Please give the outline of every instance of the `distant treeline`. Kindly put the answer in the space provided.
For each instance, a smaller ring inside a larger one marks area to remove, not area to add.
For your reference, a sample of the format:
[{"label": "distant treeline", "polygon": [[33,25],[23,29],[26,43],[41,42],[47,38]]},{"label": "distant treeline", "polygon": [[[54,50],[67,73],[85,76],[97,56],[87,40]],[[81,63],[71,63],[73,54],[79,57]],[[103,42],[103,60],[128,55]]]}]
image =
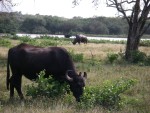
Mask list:
[{"label": "distant treeline", "polygon": [[[21,33],[40,34],[72,34],[79,33],[90,34],[94,34],[99,35],[97,34],[106,35],[118,35],[127,34],[128,32],[128,25],[125,20],[125,19],[117,17],[115,18],[101,17],[85,18],[79,17],[75,17],[71,19],[69,19],[61,17],[53,16],[35,15],[24,15],[19,12],[8,13],[2,12],[0,14],[0,33],[12,33],[10,34]],[[146,34],[150,34],[150,29],[148,29],[146,33]]]}]

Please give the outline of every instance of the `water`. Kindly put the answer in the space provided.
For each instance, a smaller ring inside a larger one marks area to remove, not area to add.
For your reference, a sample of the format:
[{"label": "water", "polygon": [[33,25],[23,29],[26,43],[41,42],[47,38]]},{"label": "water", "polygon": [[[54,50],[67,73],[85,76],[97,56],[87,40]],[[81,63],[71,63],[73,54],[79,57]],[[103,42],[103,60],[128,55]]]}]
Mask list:
[{"label": "water", "polygon": [[89,39],[100,40],[104,40],[117,41],[122,41],[122,40],[126,41],[128,39],[124,38],[116,38],[104,37],[86,37]]},{"label": "water", "polygon": [[[90,40],[94,39],[92,40],[104,40],[117,41],[125,41],[128,39],[126,38],[114,38],[110,37],[112,38],[108,37],[91,37],[87,36],[88,39]],[[44,34],[16,34],[16,35],[21,37],[22,36],[28,36],[32,38],[40,38],[40,36],[45,36]],[[56,37],[61,38],[65,38],[64,35],[55,35],[50,34],[46,35],[47,36]],[[72,38],[72,39],[76,37],[74,36],[69,37]],[[141,39],[144,40],[150,40],[150,39]]]},{"label": "water", "polygon": [[41,34],[15,34],[20,37],[25,36],[27,36],[33,38],[40,38],[40,36],[48,36],[55,37],[64,38],[64,35],[57,35],[47,34],[49,35]]}]

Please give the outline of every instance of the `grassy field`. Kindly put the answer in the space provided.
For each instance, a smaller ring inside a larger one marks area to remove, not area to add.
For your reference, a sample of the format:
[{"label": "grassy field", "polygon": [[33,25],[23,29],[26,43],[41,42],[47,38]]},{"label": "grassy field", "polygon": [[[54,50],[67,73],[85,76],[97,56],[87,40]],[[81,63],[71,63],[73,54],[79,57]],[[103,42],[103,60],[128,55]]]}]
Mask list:
[{"label": "grassy field", "polygon": [[[11,46],[0,46],[0,112],[5,113],[77,113],[84,113],[82,112],[88,113],[92,113],[90,112],[97,113],[150,113],[150,67],[148,66],[142,66],[125,63],[122,62],[118,63],[111,64],[109,63],[105,63],[106,58],[108,53],[117,53],[121,51],[123,51],[124,53],[125,45],[123,44],[113,44],[101,43],[97,44],[93,43],[89,43],[86,45],[83,44],[79,45],[74,45],[69,41],[61,41],[55,40],[56,43],[57,41],[57,46],[65,47],[68,51],[72,51],[77,54],[83,54],[84,61],[82,62],[75,62],[75,65],[78,72],[81,71],[86,71],[88,75],[88,78],[86,82],[86,86],[92,86],[103,85],[103,81],[104,82],[108,80],[116,80],[122,77],[132,79],[136,79],[137,83],[132,87],[121,95],[125,100],[125,104],[121,109],[117,110],[110,110],[101,106],[95,106],[91,108],[87,109],[78,109],[77,104],[78,104],[74,99],[71,103],[67,102],[62,98],[58,98],[54,100],[43,97],[41,97],[34,99],[29,98],[31,97],[26,96],[25,97],[26,99],[24,103],[20,102],[19,98],[16,92],[15,93],[15,99],[13,102],[9,100],[9,91],[6,90],[6,69],[7,53],[9,48],[21,42],[18,40],[13,40],[7,39],[11,42]],[[26,87],[24,86],[31,84],[32,82],[27,79],[23,77],[22,82],[22,88],[25,96],[25,94],[26,94]],[[148,55],[150,55],[150,47],[144,47],[140,46],[140,51],[144,52]],[[43,41],[39,39],[38,39],[38,41]]]}]

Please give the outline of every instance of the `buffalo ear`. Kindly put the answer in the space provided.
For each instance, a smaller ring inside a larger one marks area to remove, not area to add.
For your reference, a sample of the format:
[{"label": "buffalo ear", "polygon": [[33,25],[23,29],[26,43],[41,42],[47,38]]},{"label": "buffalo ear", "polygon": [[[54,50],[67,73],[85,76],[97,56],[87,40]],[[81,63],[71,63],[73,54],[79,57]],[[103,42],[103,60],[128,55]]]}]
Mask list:
[{"label": "buffalo ear", "polygon": [[85,71],[83,76],[86,80],[87,78],[87,73]]},{"label": "buffalo ear", "polygon": [[83,75],[82,74],[82,72],[79,72],[79,76]]}]

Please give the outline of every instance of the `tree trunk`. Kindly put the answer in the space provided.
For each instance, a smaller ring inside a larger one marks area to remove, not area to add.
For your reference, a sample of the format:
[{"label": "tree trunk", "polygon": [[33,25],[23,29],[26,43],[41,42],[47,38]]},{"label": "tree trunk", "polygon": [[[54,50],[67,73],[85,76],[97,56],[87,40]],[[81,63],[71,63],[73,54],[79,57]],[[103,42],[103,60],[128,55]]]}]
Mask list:
[{"label": "tree trunk", "polygon": [[128,24],[129,24],[129,28],[126,47],[125,57],[127,61],[132,62],[133,60],[132,56],[132,52],[137,51],[138,49],[139,44],[141,36],[142,36],[141,33],[140,29],[141,25],[139,22],[139,18],[138,18],[140,10],[140,0],[136,0],[136,3],[133,9],[133,12],[132,12],[130,20]]},{"label": "tree trunk", "polygon": [[132,53],[133,51],[137,51],[138,50],[139,40],[136,36],[129,36],[127,41],[125,55],[125,59],[128,61],[132,61],[133,60],[132,57]]},{"label": "tree trunk", "polygon": [[125,55],[125,59],[130,62],[132,62],[133,61],[132,54],[133,51],[138,51],[139,44],[140,40],[140,36],[134,35],[136,34],[132,32],[131,31],[129,35],[128,35],[126,47]]}]

